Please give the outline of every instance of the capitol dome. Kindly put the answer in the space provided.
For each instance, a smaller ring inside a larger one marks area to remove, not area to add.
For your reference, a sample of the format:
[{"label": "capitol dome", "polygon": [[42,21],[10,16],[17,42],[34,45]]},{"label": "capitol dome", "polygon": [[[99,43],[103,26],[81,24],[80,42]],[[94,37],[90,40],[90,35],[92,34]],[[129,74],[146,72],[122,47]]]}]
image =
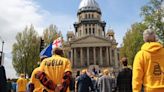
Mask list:
[{"label": "capitol dome", "polygon": [[100,8],[98,4],[95,0],[81,0],[81,2],[79,6],[79,11],[91,10],[95,10],[101,12]]}]

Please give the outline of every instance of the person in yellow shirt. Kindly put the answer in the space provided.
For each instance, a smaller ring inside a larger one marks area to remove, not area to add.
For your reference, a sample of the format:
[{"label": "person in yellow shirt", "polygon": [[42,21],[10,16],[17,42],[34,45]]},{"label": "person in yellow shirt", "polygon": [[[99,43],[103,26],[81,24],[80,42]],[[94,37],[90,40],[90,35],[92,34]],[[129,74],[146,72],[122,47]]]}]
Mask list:
[{"label": "person in yellow shirt", "polygon": [[[31,76],[29,84],[29,92],[43,92],[43,90],[44,90],[42,86],[43,86],[40,82],[36,77],[36,75],[38,72],[39,70],[40,72],[40,68],[38,67],[34,69]],[[40,59],[41,62],[48,57],[46,56],[42,56]]]},{"label": "person in yellow shirt", "polygon": [[37,76],[40,81],[44,86],[42,87],[48,92],[68,92],[70,91],[68,85],[69,87],[71,75],[72,70],[71,69],[71,63],[69,59],[63,57],[63,52],[62,48],[57,47],[53,49],[53,53],[52,57],[46,59],[41,62],[40,69],[41,72],[37,74],[39,75]]},{"label": "person in yellow shirt", "polygon": [[142,84],[145,92],[164,92],[164,50],[163,46],[159,43],[157,41],[156,35],[154,31],[151,29],[146,29],[143,34],[143,38],[145,42],[142,46],[140,51],[136,54],[133,65],[133,71],[132,84],[133,92],[141,92]]},{"label": "person in yellow shirt", "polygon": [[17,92],[26,92],[27,79],[26,81],[25,76],[24,74],[20,74],[20,77],[17,81]]}]

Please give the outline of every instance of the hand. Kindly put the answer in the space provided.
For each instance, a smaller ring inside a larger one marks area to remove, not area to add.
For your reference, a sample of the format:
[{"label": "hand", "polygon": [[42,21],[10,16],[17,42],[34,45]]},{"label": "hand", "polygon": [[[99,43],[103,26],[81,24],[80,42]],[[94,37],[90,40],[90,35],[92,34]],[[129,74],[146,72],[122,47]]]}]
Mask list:
[{"label": "hand", "polygon": [[56,87],[55,90],[55,92],[60,92],[60,91],[59,87]]}]

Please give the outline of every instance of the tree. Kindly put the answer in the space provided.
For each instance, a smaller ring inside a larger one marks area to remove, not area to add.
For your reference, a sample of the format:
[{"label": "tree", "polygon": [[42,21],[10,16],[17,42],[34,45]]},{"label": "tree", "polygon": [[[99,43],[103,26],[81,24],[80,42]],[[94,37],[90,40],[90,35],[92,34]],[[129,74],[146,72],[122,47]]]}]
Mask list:
[{"label": "tree", "polygon": [[129,62],[128,62],[131,66],[133,63],[133,61],[136,54],[140,49],[142,44],[143,44],[143,35],[142,35],[144,30],[147,28],[145,24],[140,23],[136,23],[132,25],[131,28],[132,29],[129,29],[126,33],[126,34],[123,39],[123,45],[120,50],[120,53],[121,57],[125,56],[127,57]]},{"label": "tree", "polygon": [[159,38],[159,41],[164,44],[164,21],[163,23],[164,15],[164,11],[162,6],[163,0],[150,0],[150,2],[146,5],[141,8],[141,16],[143,16],[143,21],[140,23],[135,23],[132,25],[130,31],[129,29],[123,39],[123,45],[120,50],[120,55],[123,56],[127,56],[128,60],[129,60],[129,64],[132,64],[135,56],[138,51],[140,50],[141,46],[143,43],[143,39],[142,34],[145,29],[150,28],[148,27],[154,28],[154,29],[156,32]]},{"label": "tree", "polygon": [[30,27],[31,28],[26,27],[23,32],[19,32],[16,36],[16,41],[13,45],[12,54],[13,55],[12,60],[13,65],[15,70],[16,70],[17,74],[24,73],[26,72],[26,76],[27,74],[30,78],[30,76],[34,68],[37,67],[37,62],[39,59],[39,40],[40,40],[37,33],[34,28],[32,24]]},{"label": "tree", "polygon": [[62,36],[60,31],[58,31],[57,27],[55,25],[51,24],[50,26],[43,31],[43,40],[44,38],[45,46],[46,46],[52,42],[60,36]]},{"label": "tree", "polygon": [[164,1],[162,0],[150,0],[149,4],[146,5],[141,8],[141,16],[145,17],[144,18],[144,23],[149,27],[153,27],[151,28],[155,29],[156,32],[158,36],[160,42],[164,45],[164,20],[163,22],[164,14],[164,10],[162,6],[162,4]]}]

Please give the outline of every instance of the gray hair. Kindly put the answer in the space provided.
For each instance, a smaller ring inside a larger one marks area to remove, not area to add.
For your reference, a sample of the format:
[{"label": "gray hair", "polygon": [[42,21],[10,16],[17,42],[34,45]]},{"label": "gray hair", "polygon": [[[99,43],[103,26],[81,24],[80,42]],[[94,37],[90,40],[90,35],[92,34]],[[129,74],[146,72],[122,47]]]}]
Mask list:
[{"label": "gray hair", "polygon": [[146,29],[143,33],[143,40],[146,42],[156,42],[157,41],[157,37],[155,31],[154,31],[151,29]]}]

